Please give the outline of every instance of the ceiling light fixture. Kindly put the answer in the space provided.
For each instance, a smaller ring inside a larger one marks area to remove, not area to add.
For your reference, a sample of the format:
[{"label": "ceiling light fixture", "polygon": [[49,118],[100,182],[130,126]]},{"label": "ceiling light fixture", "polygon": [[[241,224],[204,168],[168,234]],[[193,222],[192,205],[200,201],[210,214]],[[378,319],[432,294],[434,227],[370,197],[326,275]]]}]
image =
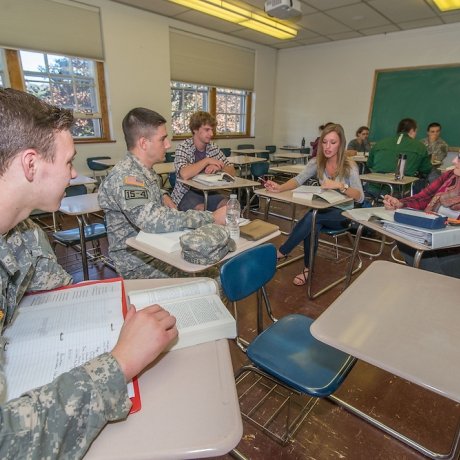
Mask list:
[{"label": "ceiling light fixture", "polygon": [[460,9],[460,0],[434,0],[434,2],[440,11],[444,12],[453,10]]},{"label": "ceiling light fixture", "polygon": [[287,26],[276,21],[253,12],[223,0],[169,0],[169,1],[219,18],[257,31],[274,37],[280,39],[291,39],[296,37],[297,31],[295,28]]}]

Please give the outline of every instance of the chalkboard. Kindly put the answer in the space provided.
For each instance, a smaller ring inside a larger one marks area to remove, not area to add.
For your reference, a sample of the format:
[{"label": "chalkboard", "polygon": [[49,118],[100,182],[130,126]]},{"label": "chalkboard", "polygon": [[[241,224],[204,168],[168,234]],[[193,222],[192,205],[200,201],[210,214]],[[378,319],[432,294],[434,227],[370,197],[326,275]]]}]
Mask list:
[{"label": "chalkboard", "polygon": [[371,102],[370,119],[370,140],[377,141],[388,136],[395,136],[398,123],[402,118],[412,118],[416,120],[418,125],[417,138],[421,139],[425,137],[427,125],[432,122],[439,122],[442,126],[442,138],[451,146],[460,146],[460,64],[447,66],[376,70],[374,80],[374,94]]}]

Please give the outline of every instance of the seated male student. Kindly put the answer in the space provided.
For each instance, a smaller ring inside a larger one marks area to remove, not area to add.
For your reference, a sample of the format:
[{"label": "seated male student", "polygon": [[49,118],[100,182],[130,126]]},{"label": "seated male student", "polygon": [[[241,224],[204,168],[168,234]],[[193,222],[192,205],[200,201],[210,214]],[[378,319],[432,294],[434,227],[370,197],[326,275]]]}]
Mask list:
[{"label": "seated male student", "polygon": [[117,270],[125,279],[146,278],[161,278],[177,275],[177,270],[162,261],[130,247],[125,243],[128,238],[135,237],[140,230],[150,233],[161,233],[177,231],[189,228],[197,228],[205,224],[214,222],[223,225],[225,221],[226,205],[214,212],[189,210],[184,212],[179,210],[166,192],[161,189],[161,179],[152,169],[153,165],[164,161],[167,148],[171,146],[166,129],[166,120],[158,113],[146,108],[134,108],[124,117],[122,125],[128,151],[124,159],[115,165],[99,188],[99,203],[106,216],[109,247],[109,255],[113,261]]},{"label": "seated male student", "polygon": [[[369,157],[367,162],[367,166],[372,172],[379,173],[390,173],[395,171],[398,162],[399,154],[406,154],[405,175],[414,177],[418,176],[422,178],[426,177],[431,170],[432,165],[428,155],[426,146],[416,139],[417,127],[416,121],[410,118],[405,118],[399,122],[396,136],[384,139],[376,143],[369,153]],[[419,188],[423,187],[424,181],[421,181]]]},{"label": "seated male student", "polygon": [[[438,163],[438,167],[446,157],[448,152],[448,144],[440,137],[442,128],[440,124],[436,122],[428,124],[427,131],[427,137],[421,140],[426,147],[432,163]],[[435,165],[430,173],[428,177],[428,182],[431,183],[441,175],[441,173]]]},{"label": "seated male student", "polygon": [[[210,174],[220,172],[225,172],[233,176],[235,175],[235,169],[228,161],[217,145],[211,142],[216,124],[215,118],[208,112],[198,111],[191,115],[189,125],[192,137],[184,141],[176,147],[175,158],[175,166],[177,177],[186,180],[191,179],[198,174],[203,173]],[[172,195],[173,200],[177,205],[179,210],[185,211],[191,209],[200,210],[204,210],[204,196],[202,192],[192,189],[177,180]],[[215,193],[209,193],[207,205],[208,210],[213,211],[226,204],[227,200],[225,196]]]},{"label": "seated male student", "polygon": [[[75,156],[75,148],[70,130],[73,120],[71,111],[54,107],[26,93],[10,89],[0,89],[0,194],[8,199],[1,200],[0,271],[0,325],[3,333],[8,327],[25,292],[32,290],[44,290],[68,284],[71,279],[58,264],[43,231],[26,219],[35,208],[50,212],[57,210],[70,180],[77,175],[72,163]],[[154,360],[177,335],[174,317],[157,305],[137,312],[133,307],[128,312],[117,343],[112,352],[103,354],[57,377],[53,382],[31,390],[13,400],[5,401],[7,383],[3,369],[4,355],[0,356],[0,458],[16,459],[69,458],[81,458],[107,422],[125,419],[131,406],[126,383]],[[3,350],[4,338],[0,338]]]}]

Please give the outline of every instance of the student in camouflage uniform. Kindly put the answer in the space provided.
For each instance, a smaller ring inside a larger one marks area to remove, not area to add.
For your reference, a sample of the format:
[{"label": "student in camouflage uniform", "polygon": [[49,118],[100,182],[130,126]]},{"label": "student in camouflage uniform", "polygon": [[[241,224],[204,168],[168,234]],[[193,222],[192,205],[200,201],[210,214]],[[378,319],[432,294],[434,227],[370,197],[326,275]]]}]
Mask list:
[{"label": "student in camouflage uniform", "polygon": [[[75,459],[83,456],[94,439],[107,422],[124,419],[128,414],[131,404],[127,394],[126,382],[154,360],[176,336],[175,318],[158,306],[152,306],[138,312],[131,308],[126,318],[117,343],[111,353],[105,353],[78,367],[61,375],[49,384],[33,389],[13,400],[5,401],[7,383],[3,369],[5,339],[1,336],[0,377],[0,459],[47,458]],[[53,107],[28,94],[10,89],[0,89],[0,194],[8,199],[1,200],[0,243],[0,324],[2,333],[7,328],[24,293],[31,290],[44,290],[67,284],[71,281],[69,275],[58,265],[43,231],[26,219],[35,208],[50,212],[57,210],[70,179],[77,176],[72,164],[75,150],[70,130],[73,118],[70,111]]]},{"label": "student in camouflage uniform", "polygon": [[436,166],[439,166],[440,161],[442,163],[448,152],[448,144],[440,137],[442,128],[440,124],[436,122],[428,124],[427,131],[427,138],[422,139],[422,143],[426,146],[432,162],[437,164],[432,170],[428,176],[428,182],[431,183],[438,178],[441,174],[441,172]]},{"label": "student in camouflage uniform", "polygon": [[131,237],[135,237],[140,230],[151,233],[159,233],[177,231],[187,228],[196,228],[208,223],[215,222],[219,224],[225,224],[226,205],[213,212],[189,210],[184,212],[176,210],[176,206],[167,193],[160,188],[161,180],[152,168],[154,164],[164,161],[166,151],[171,145],[167,136],[166,121],[160,114],[145,108],[134,108],[126,115],[122,124],[128,151],[125,158],[115,165],[99,189],[99,204],[106,214],[109,246],[109,254],[117,270],[125,279],[144,278],[159,278],[177,275],[177,270],[166,264],[144,253],[127,246],[126,240]]}]

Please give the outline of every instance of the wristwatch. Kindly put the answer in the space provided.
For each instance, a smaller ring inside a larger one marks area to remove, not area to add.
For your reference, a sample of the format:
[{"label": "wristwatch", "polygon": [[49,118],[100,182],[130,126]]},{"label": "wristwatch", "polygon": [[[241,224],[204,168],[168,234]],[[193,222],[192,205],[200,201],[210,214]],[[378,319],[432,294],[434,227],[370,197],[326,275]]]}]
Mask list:
[{"label": "wristwatch", "polygon": [[349,185],[346,183],[344,183],[343,186],[344,187],[340,189],[340,193],[345,194],[348,189],[349,189]]}]

